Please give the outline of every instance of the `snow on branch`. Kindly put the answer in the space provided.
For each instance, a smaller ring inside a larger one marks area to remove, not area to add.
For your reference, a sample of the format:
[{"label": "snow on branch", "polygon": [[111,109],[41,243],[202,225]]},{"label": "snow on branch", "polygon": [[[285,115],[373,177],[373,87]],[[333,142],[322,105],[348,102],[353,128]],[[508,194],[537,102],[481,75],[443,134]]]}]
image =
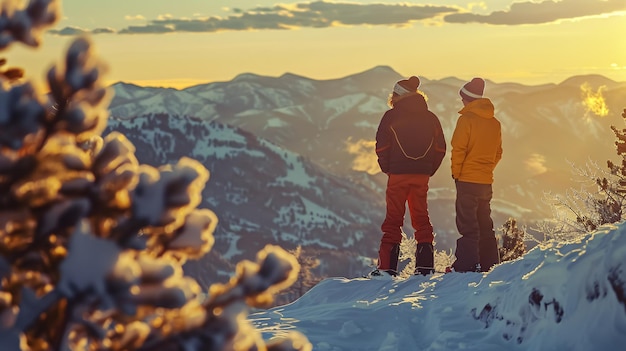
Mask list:
[{"label": "snow on branch", "polygon": [[[197,209],[210,173],[200,162],[184,157],[175,164],[156,167],[138,164],[135,148],[123,134],[113,132],[103,137],[112,90],[106,87],[102,78],[107,70],[95,53],[88,37],[78,37],[70,45],[62,64],[50,69],[47,76],[50,93],[47,99],[38,96],[30,83],[22,83],[0,74],[0,350],[244,350],[307,351],[312,349],[306,337],[296,332],[266,344],[260,334],[246,319],[250,308],[272,304],[275,294],[295,282],[300,267],[295,257],[279,247],[268,246],[258,254],[257,262],[244,261],[239,264],[235,275],[228,284],[214,284],[207,295],[193,278],[185,275],[182,266],[187,260],[201,258],[212,248],[218,219],[210,209]],[[60,1],[31,0],[24,9],[18,7],[19,1],[3,1],[0,13],[0,50],[17,41],[36,47],[41,31],[54,23],[59,16]]]},{"label": "snow on branch", "polygon": [[17,0],[6,0],[2,2],[0,10],[0,50],[4,49],[14,42],[20,42],[26,45],[35,47],[40,45],[41,38],[44,30],[56,23],[60,16],[60,0],[31,0],[25,8],[20,8],[23,1]]}]

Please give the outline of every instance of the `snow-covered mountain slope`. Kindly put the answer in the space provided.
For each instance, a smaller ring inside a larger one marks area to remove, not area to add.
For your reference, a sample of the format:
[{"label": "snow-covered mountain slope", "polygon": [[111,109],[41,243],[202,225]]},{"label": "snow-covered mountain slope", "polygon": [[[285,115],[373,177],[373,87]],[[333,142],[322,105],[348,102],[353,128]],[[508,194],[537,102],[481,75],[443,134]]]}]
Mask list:
[{"label": "snow-covered mountain slope", "polygon": [[[380,118],[387,108],[387,97],[395,81],[404,77],[389,67],[380,66],[361,73],[333,80],[316,80],[291,74],[275,77],[266,77],[248,73],[239,75],[233,81],[202,84],[182,90],[138,87],[121,83],[113,85],[117,95],[111,103],[111,114],[117,118],[128,119],[138,115],[161,113],[174,117],[186,116],[235,126],[303,156],[343,178],[352,179],[362,172],[354,163],[365,153],[374,151],[366,148],[357,153],[348,151],[356,144],[373,141]],[[598,75],[575,76],[559,84],[528,86],[510,82],[500,83],[487,80],[485,95],[493,100],[498,118],[502,123],[504,156],[496,172],[495,195],[505,203],[513,203],[540,217],[552,215],[543,200],[545,192],[561,193],[576,183],[572,182],[572,163],[583,166],[591,159],[602,165],[615,155],[614,138],[610,126],[623,127],[621,114],[626,98],[626,82],[615,82]],[[440,117],[448,142],[451,137],[461,105],[458,92],[464,81],[453,77],[431,81],[418,72],[422,78],[421,90],[427,95],[430,108]],[[449,157],[445,157],[440,171],[431,179],[432,188],[454,188],[449,176]],[[590,111],[589,104],[604,104],[609,113],[601,118]],[[379,187],[384,187],[385,176],[379,175],[365,175]]]},{"label": "snow-covered mountain slope", "polygon": [[[318,270],[323,276],[333,272],[350,278],[363,273],[365,263],[375,259],[384,212],[384,190],[387,176],[378,173],[373,141],[378,123],[385,110],[390,87],[402,76],[389,67],[381,66],[358,74],[331,80],[314,80],[289,73],[276,78],[244,73],[231,81],[205,84],[181,90],[141,87],[120,83],[114,85],[116,95],[111,105],[112,125],[108,128],[128,132],[143,162],[157,166],[187,156],[201,160],[213,174],[205,196],[205,206],[216,209],[220,218],[217,247],[203,264],[233,262],[243,258],[251,258],[264,243],[303,245],[305,253],[326,258]],[[495,173],[493,215],[497,230],[510,217],[514,217],[520,226],[535,227],[536,221],[552,216],[545,193],[561,194],[579,184],[573,181],[571,162],[580,166],[593,159],[601,166],[615,155],[613,134],[609,125],[624,126],[620,115],[626,96],[626,85],[597,76],[579,76],[558,84],[532,86],[488,81],[486,93],[495,103],[497,117],[502,121],[504,156]],[[449,155],[430,182],[429,210],[436,234],[436,249],[447,251],[453,248],[458,237],[454,217],[454,184],[449,176]],[[421,89],[426,93],[430,107],[441,119],[449,143],[459,110],[458,90],[464,81],[456,78],[432,80],[422,77]],[[604,100],[610,112],[606,117],[596,117],[587,110],[580,85],[585,85]],[[222,267],[223,279],[233,269]],[[411,233],[408,215],[404,231]]]},{"label": "snow-covered mountain slope", "polygon": [[331,278],[324,280],[293,303],[252,314],[248,317],[267,339],[296,329],[308,337],[316,350],[348,351],[389,350],[463,350],[489,351],[512,350],[589,350],[606,351],[621,350],[626,344],[626,223],[609,226],[570,243],[553,243],[533,249],[520,259],[498,265],[488,273],[455,273],[415,276],[405,279],[382,280]]},{"label": "snow-covered mountain slope", "polygon": [[[135,145],[138,161],[156,166],[173,163],[183,156],[190,157],[204,164],[210,172],[210,178],[203,193],[203,202],[199,207],[212,209],[220,219],[215,234],[216,241],[212,256],[190,265],[207,266],[204,270],[199,268],[194,275],[208,286],[210,282],[226,280],[232,271],[231,266],[224,266],[222,261],[238,262],[243,259],[254,259],[256,253],[270,242],[289,250],[301,245],[305,254],[320,258],[320,273],[354,276],[364,271],[362,256],[375,257],[377,247],[371,243],[379,241],[378,227],[384,199],[363,185],[337,177],[298,154],[235,127],[189,118],[173,118],[167,115],[146,115],[127,120],[110,119],[107,129],[122,132]],[[221,261],[221,267],[208,267]]]}]

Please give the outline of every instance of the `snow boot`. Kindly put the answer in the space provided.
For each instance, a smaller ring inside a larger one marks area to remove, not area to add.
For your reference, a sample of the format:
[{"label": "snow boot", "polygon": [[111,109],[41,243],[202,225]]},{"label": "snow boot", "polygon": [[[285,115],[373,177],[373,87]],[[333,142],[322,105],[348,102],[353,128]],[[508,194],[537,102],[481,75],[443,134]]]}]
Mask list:
[{"label": "snow boot", "polygon": [[434,249],[432,243],[418,243],[416,251],[416,264],[415,275],[426,275],[434,273]]},{"label": "snow boot", "polygon": [[481,273],[482,271],[480,263],[479,263],[475,265],[473,269],[465,270],[459,270],[454,267],[454,265],[449,267],[446,267],[445,273],[460,272],[458,273],[476,272]]},{"label": "snow boot", "polygon": [[388,243],[383,242],[380,247],[379,254],[378,267],[377,265],[378,270],[397,272],[400,249],[400,244]]},{"label": "snow boot", "polygon": [[366,276],[367,278],[378,279],[382,279],[395,277],[397,276],[397,272],[393,270],[387,270],[375,269],[375,270],[371,272]]}]

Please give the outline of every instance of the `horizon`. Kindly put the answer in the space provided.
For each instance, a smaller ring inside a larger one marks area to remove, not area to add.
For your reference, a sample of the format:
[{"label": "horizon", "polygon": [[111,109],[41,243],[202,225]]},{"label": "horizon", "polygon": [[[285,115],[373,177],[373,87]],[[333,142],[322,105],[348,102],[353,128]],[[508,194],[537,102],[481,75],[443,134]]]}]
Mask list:
[{"label": "horizon", "polygon": [[[245,75],[254,75],[262,78],[279,79],[286,75],[293,75],[305,79],[309,79],[315,81],[327,81],[344,79],[383,67],[388,67],[395,72],[402,76],[403,75],[391,67],[384,65],[377,65],[372,68],[339,77],[335,77],[324,79],[317,79],[292,72],[286,72],[277,76],[259,74],[252,72],[241,72],[229,80],[195,82],[191,85],[185,85],[180,87],[174,86],[143,85],[136,82],[121,80],[106,83],[109,87],[118,84],[125,84],[134,85],[143,88],[170,89],[183,90],[197,86],[231,82],[240,76]],[[531,84],[527,84],[516,81],[496,81],[488,77],[481,77],[494,84],[518,84],[529,87],[537,87],[545,85],[559,85],[573,78],[580,77],[601,77],[612,81],[616,83],[626,83],[626,80],[616,80],[603,74],[595,73],[579,74],[566,77],[558,82],[554,82]],[[419,79],[435,82],[451,79],[463,81],[465,79],[455,76],[448,76],[440,78],[433,78],[423,75],[418,75]]]},{"label": "horizon", "polygon": [[111,0],[94,14],[94,4],[80,0],[64,0],[61,4],[62,19],[47,32],[39,49],[17,46],[6,52],[7,65],[25,68],[27,78],[37,85],[42,83],[49,67],[60,60],[72,39],[80,34],[90,36],[99,55],[110,68],[106,78],[108,82],[123,81],[146,87],[171,87],[179,89],[200,84],[229,81],[246,72],[276,78],[289,72],[317,80],[337,79],[359,73],[376,66],[389,66],[403,76],[419,75],[434,80],[456,77],[465,81],[479,75],[496,82],[515,82],[527,85],[557,84],[572,76],[598,74],[618,82],[626,81],[626,44],[621,36],[626,30],[626,3],[622,0],[570,0],[533,2],[529,0],[516,1],[487,0],[477,4],[473,0],[409,1],[289,1],[281,4],[273,0],[239,0],[198,3],[191,0],[181,0],[175,4],[162,0]]}]

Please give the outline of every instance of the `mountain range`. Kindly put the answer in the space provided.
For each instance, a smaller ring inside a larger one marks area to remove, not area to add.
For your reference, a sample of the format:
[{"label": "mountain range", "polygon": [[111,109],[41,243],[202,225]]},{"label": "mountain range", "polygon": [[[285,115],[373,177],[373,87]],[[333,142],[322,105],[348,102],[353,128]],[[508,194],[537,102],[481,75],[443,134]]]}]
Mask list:
[{"label": "mountain range", "polygon": [[[374,151],[374,138],[380,118],[387,108],[387,99],[394,82],[406,78],[388,66],[378,66],[364,72],[338,79],[316,80],[292,74],[270,77],[246,73],[226,82],[207,83],[183,89],[141,87],[121,82],[112,85],[116,95],[111,103],[108,129],[122,132],[134,143],[139,161],[156,166],[174,162],[184,155],[199,160],[211,171],[211,177],[204,191],[202,207],[213,209],[219,217],[215,247],[207,257],[187,265],[186,269],[203,284],[227,280],[233,264],[243,259],[250,259],[266,244],[278,244],[289,250],[302,245],[304,255],[319,258],[318,276],[356,277],[366,273],[377,255],[381,224],[385,213],[384,192],[387,177],[379,172]],[[502,122],[504,155],[495,172],[493,212],[496,228],[510,217],[529,227],[552,216],[552,205],[546,202],[546,193],[562,193],[578,185],[573,168],[586,166],[595,161],[602,170],[607,160],[616,159],[615,138],[610,126],[623,127],[621,112],[626,106],[626,82],[615,82],[601,75],[574,76],[560,83],[531,86],[514,83],[498,83],[487,79],[485,94],[496,105],[496,117]],[[430,183],[429,210],[436,234],[436,249],[452,250],[458,236],[454,222],[454,183],[450,178],[449,153]],[[461,106],[458,91],[465,81],[452,77],[436,80],[420,77],[429,108],[440,118],[448,144]],[[407,222],[404,231],[412,233]]]}]

